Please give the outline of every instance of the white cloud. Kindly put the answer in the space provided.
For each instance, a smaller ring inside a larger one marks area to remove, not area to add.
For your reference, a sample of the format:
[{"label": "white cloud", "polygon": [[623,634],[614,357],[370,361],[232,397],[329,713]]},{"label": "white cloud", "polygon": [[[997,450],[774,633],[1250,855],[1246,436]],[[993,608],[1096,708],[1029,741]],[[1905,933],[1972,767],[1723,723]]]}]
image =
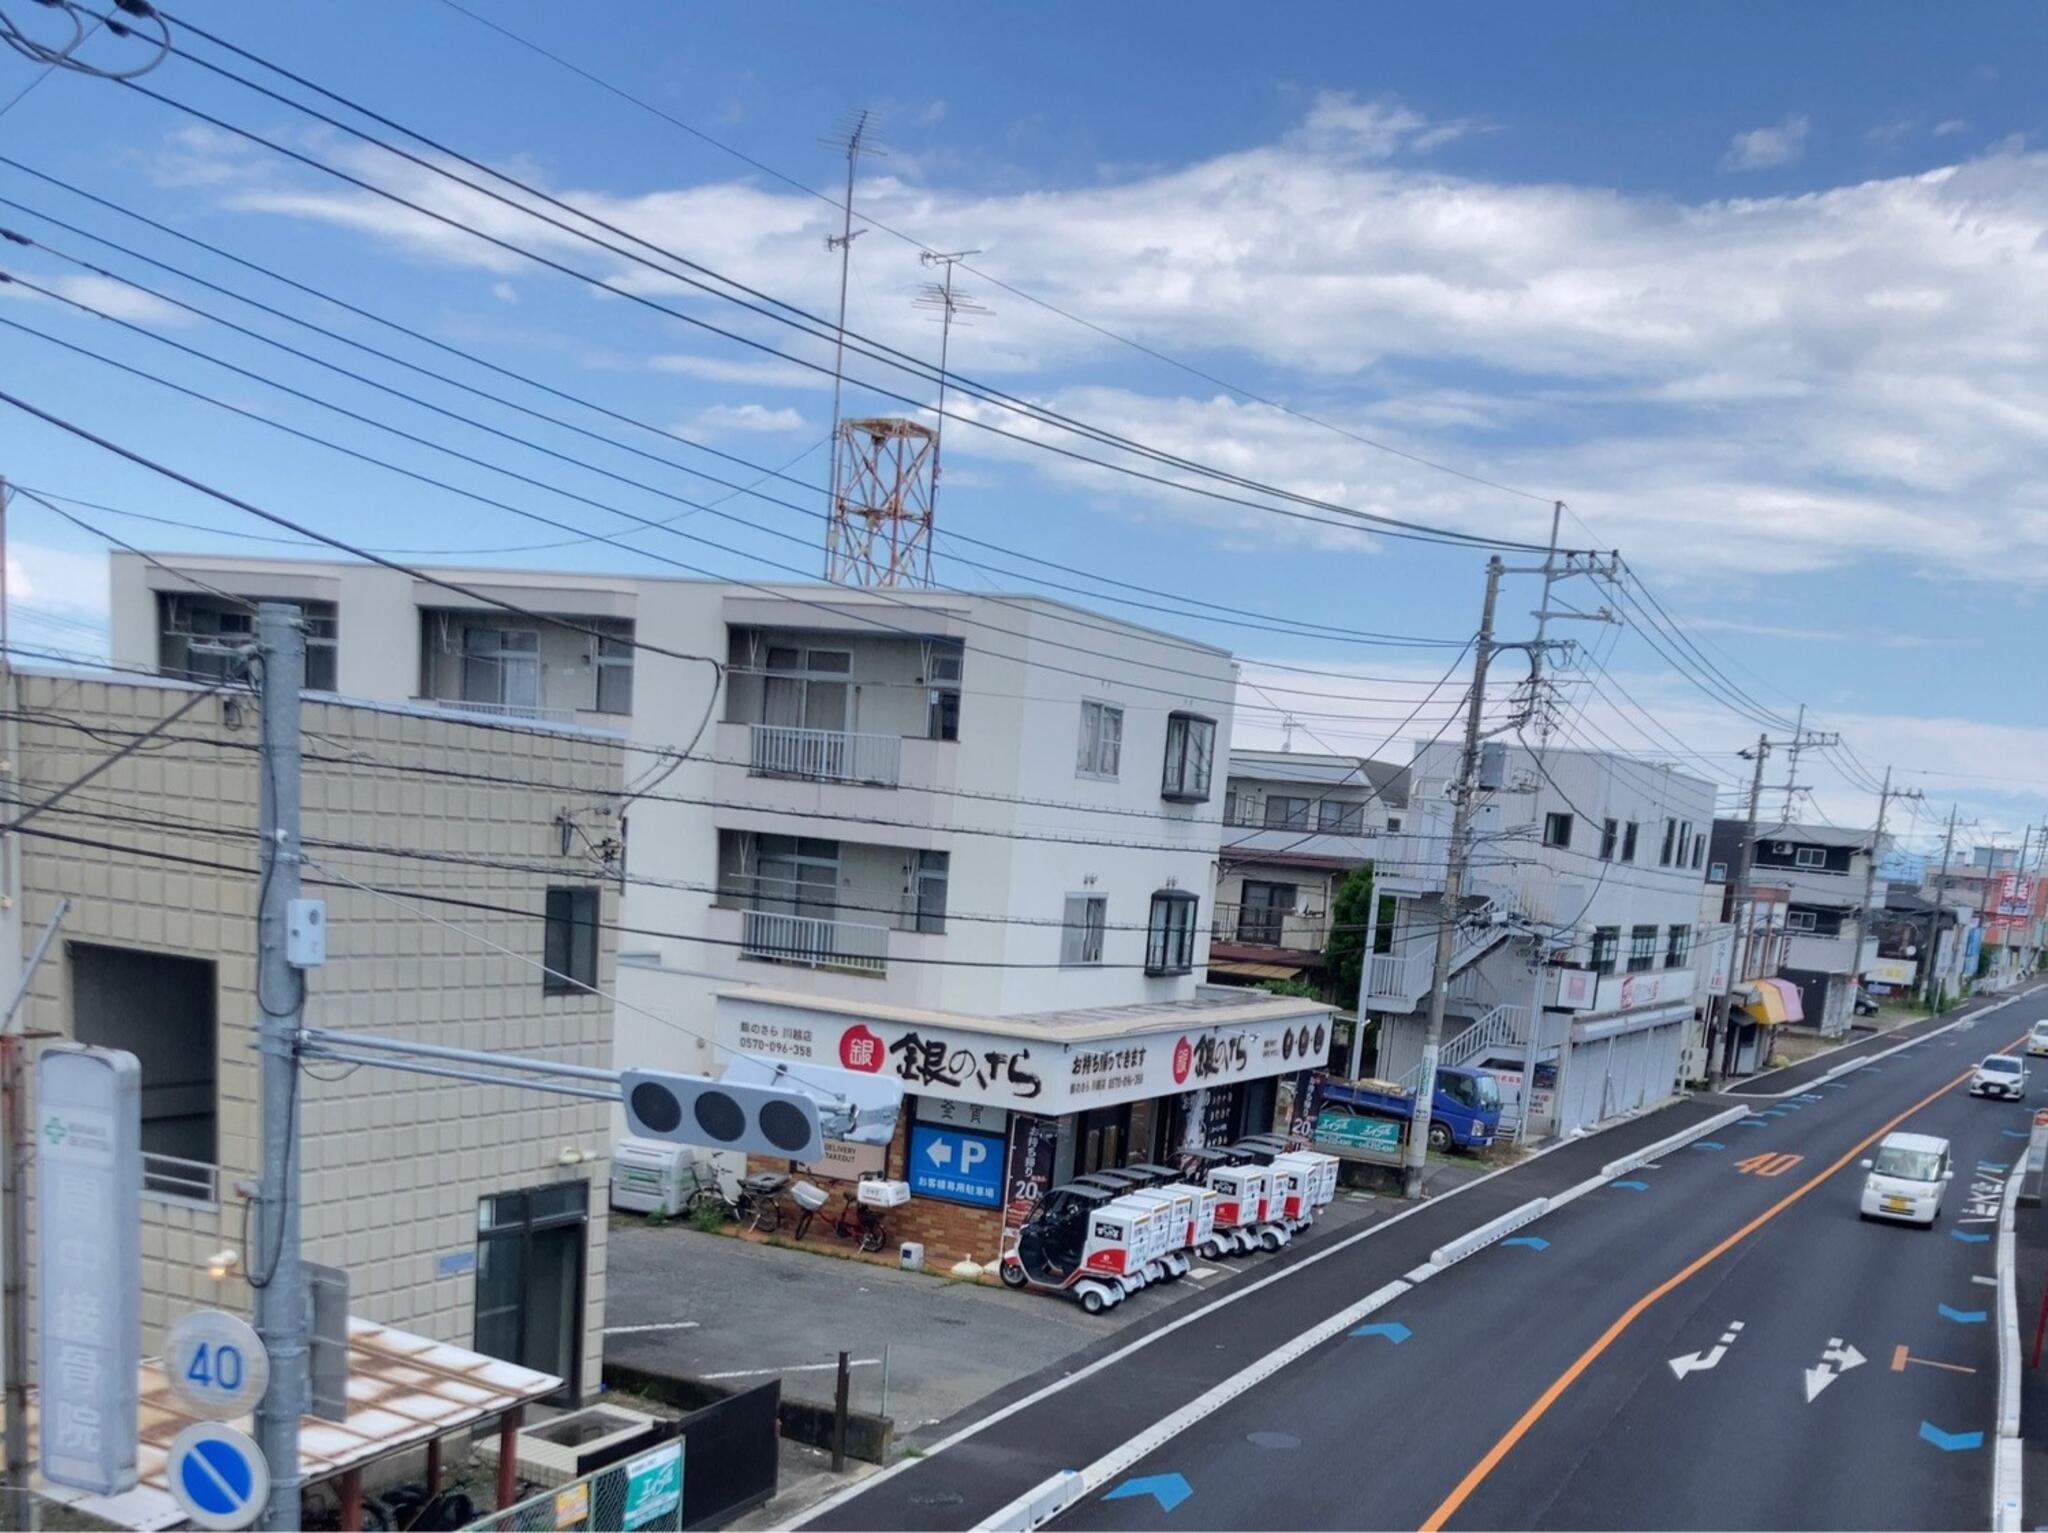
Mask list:
[{"label": "white cloud", "polygon": [[502,303],[515,306],[519,303],[520,297],[517,287],[509,281],[500,281],[493,284],[491,288],[492,295]]},{"label": "white cloud", "polygon": [[945,118],[949,110],[949,103],[943,99],[934,99],[926,105],[920,113],[918,119],[920,123],[928,126],[937,124]]},{"label": "white cloud", "polygon": [[[9,600],[30,603],[71,619],[83,619],[97,626],[106,623],[110,611],[106,557],[100,552],[84,552],[17,540],[8,549],[6,562]],[[32,514],[49,515],[42,508],[23,504]]]},{"label": "white cloud", "polygon": [[1932,130],[1935,137],[1948,137],[1967,131],[1969,124],[1963,119],[1956,118],[1945,120],[1936,124]]},{"label": "white cloud", "polygon": [[[117,319],[158,327],[176,326],[191,323],[192,316],[176,306],[118,280],[89,272],[51,275],[37,274],[32,280],[74,302]],[[54,301],[14,283],[0,284],[0,296],[48,304]]]},{"label": "white cloud", "polygon": [[812,369],[772,359],[746,360],[714,358],[684,352],[653,355],[638,364],[656,371],[676,374],[712,382],[775,388],[823,388],[829,386],[829,377]]},{"label": "white cloud", "polygon": [[1803,156],[1811,122],[1806,116],[1791,116],[1777,124],[1735,134],[1721,164],[1723,171],[1742,171],[1777,167],[1795,163]]},{"label": "white cloud", "polygon": [[709,434],[732,433],[787,433],[803,430],[807,426],[804,417],[794,408],[771,409],[756,403],[748,403],[736,406],[714,405],[701,410],[682,428],[686,433]]},{"label": "white cloud", "polygon": [[1918,126],[1917,120],[1910,118],[1901,118],[1874,126],[1865,132],[1865,137],[1868,142],[1884,147],[1893,146],[1912,134]]}]

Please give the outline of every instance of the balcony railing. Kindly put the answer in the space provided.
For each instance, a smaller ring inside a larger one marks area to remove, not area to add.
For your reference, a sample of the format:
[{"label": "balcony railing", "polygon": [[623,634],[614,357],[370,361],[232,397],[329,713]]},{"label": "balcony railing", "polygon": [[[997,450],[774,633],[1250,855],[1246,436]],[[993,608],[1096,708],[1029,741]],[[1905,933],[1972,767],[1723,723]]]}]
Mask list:
[{"label": "balcony railing", "polygon": [[1212,941],[1317,952],[1324,948],[1327,926],[1321,918],[1303,918],[1287,908],[1219,901],[1212,909]]},{"label": "balcony railing", "polygon": [[1396,1009],[1407,1010],[1427,991],[1433,972],[1433,952],[1419,949],[1405,954],[1373,955],[1369,961],[1367,977],[1367,1001],[1396,1003]]},{"label": "balcony railing", "polygon": [[578,711],[572,708],[549,707],[477,701],[449,698],[424,698],[419,700],[439,708],[501,717],[528,719],[557,723],[574,723]]},{"label": "balcony railing", "polygon": [[742,952],[746,958],[883,975],[887,966],[888,928],[759,910],[743,911]]},{"label": "balcony railing", "polygon": [[215,1165],[152,1152],[142,1154],[142,1181],[145,1194],[180,1201],[211,1204],[218,1203],[218,1169]]},{"label": "balcony railing", "polygon": [[753,723],[750,727],[750,768],[751,774],[891,787],[898,786],[900,775],[901,737]]}]

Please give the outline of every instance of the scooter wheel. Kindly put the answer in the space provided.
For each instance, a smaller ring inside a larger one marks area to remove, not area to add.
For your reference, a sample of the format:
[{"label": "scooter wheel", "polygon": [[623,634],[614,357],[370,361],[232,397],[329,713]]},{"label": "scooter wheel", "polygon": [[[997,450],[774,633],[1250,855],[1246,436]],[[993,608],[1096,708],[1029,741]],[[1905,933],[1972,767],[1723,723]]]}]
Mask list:
[{"label": "scooter wheel", "polygon": [[[885,1244],[885,1233],[879,1228],[863,1232],[859,1241],[859,1248],[866,1253],[879,1253]],[[1020,1273],[1019,1283],[1023,1278]]]},{"label": "scooter wheel", "polygon": [[1005,1286],[1015,1289],[1021,1289],[1027,1285],[1028,1279],[1020,1261],[1006,1260],[1000,1264],[999,1275]]},{"label": "scooter wheel", "polygon": [[1269,1252],[1276,1252],[1280,1250],[1284,1242],[1278,1233],[1273,1231],[1268,1231],[1259,1236],[1260,1247]]},{"label": "scooter wheel", "polygon": [[1106,1305],[1105,1295],[1099,1290],[1091,1288],[1080,1292],[1080,1302],[1085,1311],[1091,1315],[1101,1314]]}]

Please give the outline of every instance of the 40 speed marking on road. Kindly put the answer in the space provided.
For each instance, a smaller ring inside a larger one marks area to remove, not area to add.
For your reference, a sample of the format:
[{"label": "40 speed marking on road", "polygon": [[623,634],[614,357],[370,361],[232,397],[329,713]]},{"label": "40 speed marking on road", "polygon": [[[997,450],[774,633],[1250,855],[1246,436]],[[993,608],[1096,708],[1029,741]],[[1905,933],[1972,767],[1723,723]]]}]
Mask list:
[{"label": "40 speed marking on road", "polygon": [[1741,1173],[1772,1177],[1781,1176],[1803,1162],[1804,1156],[1790,1153],[1765,1153],[1748,1157],[1736,1163],[1735,1168]]}]

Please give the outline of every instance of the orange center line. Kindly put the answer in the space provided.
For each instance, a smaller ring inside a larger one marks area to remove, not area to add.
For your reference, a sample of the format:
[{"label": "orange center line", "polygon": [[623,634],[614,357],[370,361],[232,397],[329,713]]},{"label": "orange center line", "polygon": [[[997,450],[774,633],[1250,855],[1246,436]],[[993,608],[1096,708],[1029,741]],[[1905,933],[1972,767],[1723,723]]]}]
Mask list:
[{"label": "orange center line", "polygon": [[[1421,1524],[1422,1533],[1438,1533],[1516,1445],[1595,1361],[1648,1309],[1858,1158],[1864,1151],[1903,1122],[1974,1076],[1974,1066],[1889,1120],[1818,1173],[1636,1300],[1533,1402]],[[2017,1048],[2027,1035],[2022,1035],[2006,1047]]]}]

